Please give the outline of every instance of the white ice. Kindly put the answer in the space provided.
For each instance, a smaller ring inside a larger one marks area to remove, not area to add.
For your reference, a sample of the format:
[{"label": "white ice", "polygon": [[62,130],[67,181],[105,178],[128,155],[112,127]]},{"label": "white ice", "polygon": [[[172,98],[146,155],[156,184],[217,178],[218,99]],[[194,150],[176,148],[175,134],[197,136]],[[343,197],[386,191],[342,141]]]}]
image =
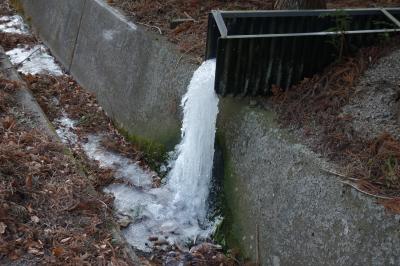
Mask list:
[{"label": "white ice", "polygon": [[[88,157],[99,162],[100,167],[115,169],[116,177],[127,180],[132,185],[120,184],[114,184],[107,187],[105,191],[114,195],[116,209],[119,214],[130,217],[132,223],[123,232],[126,239],[132,246],[144,251],[150,251],[153,247],[149,237],[156,237],[160,240],[172,244],[177,244],[183,247],[188,243],[200,239],[206,239],[214,232],[217,221],[209,221],[207,217],[207,200],[209,194],[214,152],[214,145],[218,107],[218,98],[214,90],[215,61],[207,61],[201,65],[194,74],[187,91],[182,100],[184,116],[182,127],[182,141],[176,148],[174,160],[170,165],[172,169],[166,178],[166,183],[155,189],[152,185],[154,173],[142,169],[137,162],[118,154],[106,150],[101,144],[102,136],[89,136],[86,143],[80,143]],[[64,117],[59,120],[60,125],[64,128],[72,130],[75,124]],[[72,137],[71,142],[75,141],[74,136],[61,131],[60,136]]]},{"label": "white ice", "polygon": [[83,149],[90,159],[95,160],[99,162],[100,167],[106,168],[110,168],[115,169],[116,178],[120,178],[124,179],[128,181],[132,184],[139,187],[143,187],[150,188],[152,185],[152,178],[155,174],[151,172],[143,170],[138,163],[130,159],[112,152],[108,151],[101,146],[101,136],[88,136],[88,142],[83,145]]},{"label": "white ice", "polygon": [[54,121],[57,127],[56,132],[59,137],[63,143],[70,144],[76,144],[78,139],[77,135],[74,132],[76,121],[72,120],[64,113],[63,114],[60,118],[59,118]]},{"label": "white ice", "polygon": [[19,34],[25,34],[25,35],[29,34],[28,28],[24,22],[22,17],[17,15],[13,15],[15,16],[1,16],[0,19],[0,32],[12,33]]},{"label": "white ice", "polygon": [[172,169],[167,177],[167,183],[159,188],[136,189],[125,185],[112,185],[106,190],[114,195],[116,208],[119,212],[132,218],[134,222],[124,231],[125,237],[130,244],[143,251],[151,251],[152,243],[148,240],[150,236],[154,236],[163,241],[182,246],[197,239],[206,239],[214,231],[216,222],[207,221],[207,200],[209,193],[213,162],[216,118],[218,111],[218,98],[214,91],[215,61],[207,61],[195,72],[189,86],[188,91],[182,100],[182,106],[184,110],[184,116],[182,128],[182,142],[176,147],[177,158],[172,164]]},{"label": "white ice", "polygon": [[17,66],[17,70],[25,74],[48,74],[56,76],[60,76],[63,75],[63,72],[59,65],[55,62],[54,58],[49,54],[45,46],[41,45],[36,45],[32,47],[26,46],[18,47],[6,52],[10,59],[13,64]]}]

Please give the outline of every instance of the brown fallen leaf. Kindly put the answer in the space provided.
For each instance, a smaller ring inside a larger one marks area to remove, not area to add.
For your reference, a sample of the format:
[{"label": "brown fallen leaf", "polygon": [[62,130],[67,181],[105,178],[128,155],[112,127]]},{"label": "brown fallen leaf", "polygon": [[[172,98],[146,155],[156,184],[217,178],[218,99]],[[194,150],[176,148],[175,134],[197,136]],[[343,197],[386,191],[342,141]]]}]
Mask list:
[{"label": "brown fallen leaf", "polygon": [[64,243],[65,243],[69,241],[72,237],[68,237],[68,238],[63,239],[59,242]]},{"label": "brown fallen leaf", "polygon": [[61,247],[57,247],[53,248],[52,252],[54,256],[59,257],[64,253],[64,249]]},{"label": "brown fallen leaf", "polygon": [[4,234],[7,227],[7,225],[2,222],[0,222],[0,234]]}]

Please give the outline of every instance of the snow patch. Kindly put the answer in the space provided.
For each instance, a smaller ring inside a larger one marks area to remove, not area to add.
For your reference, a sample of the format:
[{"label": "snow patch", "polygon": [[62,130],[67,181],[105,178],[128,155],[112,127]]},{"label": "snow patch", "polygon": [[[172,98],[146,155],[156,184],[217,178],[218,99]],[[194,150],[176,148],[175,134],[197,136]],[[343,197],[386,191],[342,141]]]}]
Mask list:
[{"label": "snow patch", "polygon": [[24,74],[48,74],[56,76],[60,76],[63,75],[63,72],[59,65],[55,62],[54,58],[48,53],[46,47],[42,45],[36,45],[32,47],[24,45],[26,46],[18,47],[6,52],[9,57],[11,62],[16,65],[18,70]]},{"label": "snow patch", "polygon": [[17,15],[13,15],[15,16],[4,16],[0,17],[0,32],[12,33],[17,34],[24,34],[28,36],[29,32],[28,28],[24,22],[22,17]]},{"label": "snow patch", "polygon": [[88,142],[83,145],[83,149],[90,159],[98,161],[101,167],[106,168],[111,168],[115,170],[116,178],[124,179],[128,181],[132,184],[139,187],[143,187],[150,188],[152,185],[152,177],[156,174],[149,172],[145,171],[140,167],[138,163],[130,159],[109,151],[105,150],[101,145],[101,136],[88,136]]},{"label": "snow patch", "polygon": [[76,121],[72,120],[66,116],[65,112],[61,117],[54,121],[57,127],[56,132],[59,137],[63,143],[70,144],[76,144],[78,140],[78,139],[77,135],[72,131],[75,129]]}]

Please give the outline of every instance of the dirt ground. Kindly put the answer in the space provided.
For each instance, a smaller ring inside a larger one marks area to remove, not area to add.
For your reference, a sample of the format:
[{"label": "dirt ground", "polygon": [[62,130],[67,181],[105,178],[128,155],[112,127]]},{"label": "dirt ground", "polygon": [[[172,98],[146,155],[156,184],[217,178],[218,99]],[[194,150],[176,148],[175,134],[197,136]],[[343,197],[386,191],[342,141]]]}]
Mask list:
[{"label": "dirt ground", "polygon": [[[273,9],[274,0],[238,0],[234,1],[222,0],[168,0],[164,1],[150,0],[107,0],[110,4],[122,10],[137,23],[142,25],[147,29],[166,36],[168,40],[178,45],[181,52],[191,55],[196,58],[196,62],[201,63],[205,53],[208,17],[208,13],[212,10],[268,10]],[[400,0],[327,0],[328,8],[365,7],[400,6]],[[178,19],[185,19],[181,24],[174,22]]]}]

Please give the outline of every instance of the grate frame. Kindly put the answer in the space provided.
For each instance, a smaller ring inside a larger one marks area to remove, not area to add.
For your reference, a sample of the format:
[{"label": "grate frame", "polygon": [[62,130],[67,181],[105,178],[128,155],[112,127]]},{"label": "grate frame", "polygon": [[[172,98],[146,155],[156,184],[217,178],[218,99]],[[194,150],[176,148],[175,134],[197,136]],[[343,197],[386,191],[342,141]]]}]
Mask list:
[{"label": "grate frame", "polygon": [[[286,89],[302,80],[315,74],[334,61],[338,54],[337,48],[331,43],[334,39],[343,36],[344,44],[349,53],[357,51],[359,48],[376,43],[381,36],[400,33],[400,8],[369,8],[366,9],[288,10],[258,11],[224,11],[214,10],[209,14],[205,60],[216,58],[215,91],[221,95],[248,96],[267,95],[271,94],[271,86],[277,86]],[[344,14],[349,21],[349,29],[344,30],[332,29],[332,23],[340,14]]]}]

